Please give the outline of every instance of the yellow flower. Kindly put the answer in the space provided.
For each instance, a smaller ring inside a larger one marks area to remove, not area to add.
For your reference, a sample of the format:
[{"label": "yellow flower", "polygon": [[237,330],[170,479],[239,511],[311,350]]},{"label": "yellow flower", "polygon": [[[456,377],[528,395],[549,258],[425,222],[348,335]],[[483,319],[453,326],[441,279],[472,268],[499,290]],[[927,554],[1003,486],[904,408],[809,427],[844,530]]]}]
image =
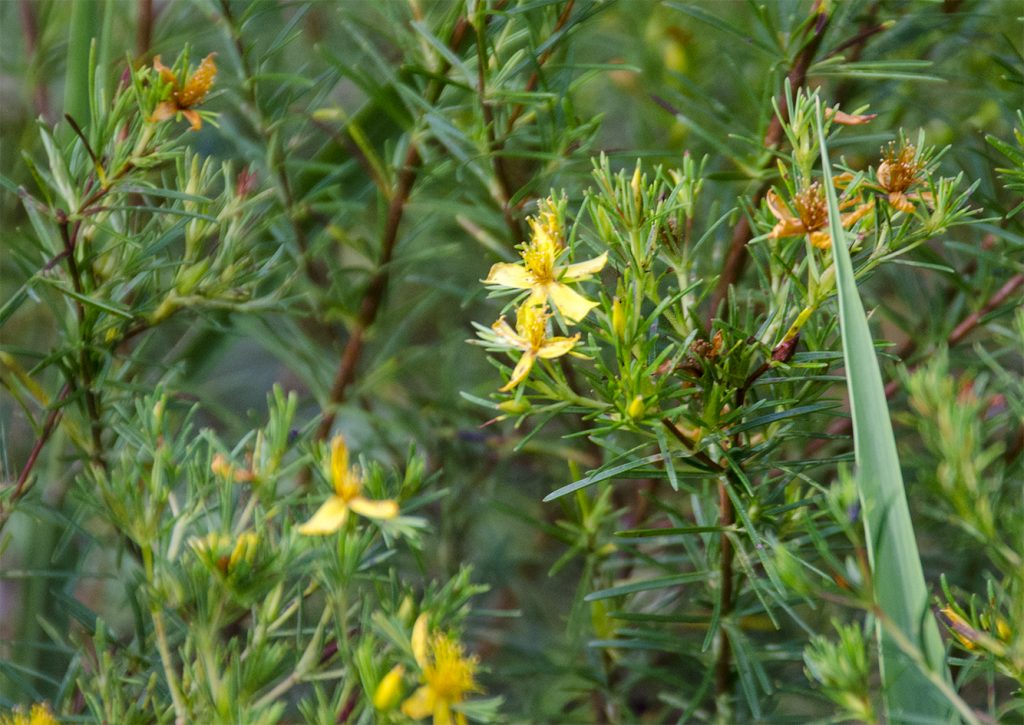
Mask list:
[{"label": "yellow flower", "polygon": [[188,75],[184,83],[180,83],[173,71],[162,64],[160,55],[154,58],[153,67],[159,74],[163,81],[171,85],[171,97],[158,105],[150,119],[155,122],[169,119],[180,113],[190,122],[192,130],[199,130],[202,125],[201,117],[194,107],[202,103],[213,84],[217,71],[214,59],[217,53],[209,53],[196,70]]},{"label": "yellow flower", "polygon": [[0,725],[58,725],[58,720],[52,715],[47,706],[40,704],[36,704],[32,706],[30,713],[26,714],[21,710],[16,710],[9,714],[0,717]]},{"label": "yellow flower", "polygon": [[541,307],[534,305],[529,299],[518,308],[515,331],[502,317],[492,325],[492,329],[501,340],[510,346],[523,351],[523,355],[515,367],[511,379],[500,391],[506,392],[514,388],[526,378],[537,358],[551,359],[559,357],[571,351],[579,339],[578,333],[572,337],[547,337],[547,322],[551,315],[546,306]]},{"label": "yellow flower", "polygon": [[[789,206],[782,202],[773,189],[768,191],[765,199],[770,212],[778,221],[769,235],[771,239],[807,235],[812,245],[820,249],[830,249],[832,242],[831,236],[828,230],[828,209],[824,190],[819,183],[815,182],[793,196],[792,201],[796,214],[791,211]],[[847,229],[871,210],[870,203],[861,204],[852,212],[841,215],[841,225]],[[858,204],[860,198],[850,198],[839,202],[840,210]]]},{"label": "yellow flower", "polygon": [[335,492],[320,508],[310,520],[298,527],[299,533],[309,535],[326,535],[337,531],[346,521],[350,510],[355,513],[369,518],[382,519],[392,519],[398,515],[398,504],[393,500],[370,500],[361,495],[362,479],[358,470],[348,466],[348,450],[343,438],[339,435],[331,441],[330,473]]},{"label": "yellow flower", "polygon": [[532,290],[528,302],[538,306],[549,300],[567,322],[574,323],[583,319],[597,304],[576,292],[564,283],[583,281],[600,272],[607,262],[607,251],[596,258],[579,263],[561,266],[556,263],[564,251],[563,236],[552,199],[542,201],[539,215],[529,219],[532,232],[531,240],[520,247],[523,264],[499,263],[493,265],[484,283],[513,289]]},{"label": "yellow flower", "polygon": [[432,715],[434,725],[464,725],[467,721],[464,713],[452,711],[452,707],[462,702],[468,693],[481,691],[474,678],[478,662],[476,658],[464,656],[461,644],[443,633],[436,633],[427,641],[426,614],[421,614],[414,627],[412,642],[415,659],[420,668],[422,685],[402,704],[402,712],[408,717],[419,720]]},{"label": "yellow flower", "polygon": [[917,157],[917,150],[913,145],[904,143],[898,150],[894,141],[883,150],[884,158],[877,171],[876,177],[879,188],[887,193],[890,206],[906,213],[912,213],[915,209],[912,199],[931,201],[932,196],[929,192],[908,194],[907,191],[922,180],[924,165]]}]

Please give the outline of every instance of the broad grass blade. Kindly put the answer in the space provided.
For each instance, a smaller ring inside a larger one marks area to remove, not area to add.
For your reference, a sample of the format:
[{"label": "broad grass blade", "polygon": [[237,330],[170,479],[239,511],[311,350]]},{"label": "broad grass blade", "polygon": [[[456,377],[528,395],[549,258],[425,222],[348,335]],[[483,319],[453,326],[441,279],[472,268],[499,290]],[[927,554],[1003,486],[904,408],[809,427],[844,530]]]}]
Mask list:
[{"label": "broad grass blade", "polygon": [[[929,605],[929,598],[915,538],[880,371],[864,308],[860,299],[840,217],[819,104],[817,124],[827,202],[838,293],[843,349],[849,391],[855,446],[856,474],[874,586],[875,601],[880,611],[877,630],[884,701],[889,723],[953,722],[954,718],[952,703],[933,683],[936,674],[944,683],[949,681],[943,644]],[[916,657],[898,646],[897,639],[911,643],[920,653]],[[894,638],[883,624],[884,619],[903,636]]]}]

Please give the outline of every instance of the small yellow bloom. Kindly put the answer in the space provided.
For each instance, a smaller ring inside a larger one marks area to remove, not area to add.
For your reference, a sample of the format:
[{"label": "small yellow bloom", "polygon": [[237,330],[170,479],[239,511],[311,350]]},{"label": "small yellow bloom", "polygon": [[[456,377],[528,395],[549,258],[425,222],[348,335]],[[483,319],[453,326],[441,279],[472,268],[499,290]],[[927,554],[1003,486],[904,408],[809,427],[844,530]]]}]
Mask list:
[{"label": "small yellow bloom", "polygon": [[532,290],[528,302],[536,306],[550,301],[566,321],[574,323],[583,319],[597,304],[576,292],[564,283],[584,281],[601,271],[607,262],[607,251],[597,258],[574,264],[560,266],[556,263],[564,251],[563,235],[552,200],[548,199],[541,203],[541,210],[538,216],[529,219],[532,232],[531,240],[520,247],[523,264],[499,263],[493,265],[484,283],[513,289]]},{"label": "small yellow bloom", "polygon": [[[789,206],[782,202],[774,190],[768,190],[765,199],[769,210],[778,221],[769,236],[773,239],[807,235],[812,245],[820,249],[830,249],[832,242],[831,236],[828,230],[828,210],[825,191],[817,181],[794,195],[792,199],[795,214],[791,211]],[[841,225],[847,229],[871,210],[870,203],[862,203],[852,212],[841,215]],[[859,198],[850,198],[840,202],[840,210],[858,204]]]},{"label": "small yellow bloom", "polygon": [[371,500],[361,496],[362,484],[362,477],[357,469],[348,466],[348,450],[343,437],[339,435],[332,440],[331,445],[330,474],[335,492],[319,509],[310,520],[298,527],[299,533],[307,535],[326,535],[336,532],[346,521],[350,510],[365,517],[377,519],[392,519],[399,514],[398,504],[393,500]]},{"label": "small yellow bloom", "polygon": [[915,185],[923,181],[922,176],[924,165],[918,158],[916,148],[910,144],[904,144],[898,149],[894,141],[883,150],[884,158],[876,173],[877,184],[888,196],[888,202],[893,208],[906,213],[912,213],[915,207],[911,200],[931,201],[932,197],[931,193],[906,193]]},{"label": "small yellow bloom", "polygon": [[180,113],[190,122],[192,130],[199,130],[202,125],[201,117],[194,107],[202,103],[213,84],[217,71],[214,59],[217,53],[209,53],[195,71],[187,75],[185,82],[181,83],[173,71],[162,64],[160,55],[154,58],[153,67],[159,74],[163,81],[171,85],[171,97],[158,105],[150,119],[155,122],[169,119]]},{"label": "small yellow bloom", "polygon": [[419,720],[432,716],[434,725],[466,725],[466,716],[460,712],[453,712],[452,707],[462,702],[468,693],[481,691],[474,678],[478,662],[477,658],[464,656],[462,645],[445,634],[436,633],[427,641],[426,615],[421,615],[414,628],[413,639],[413,652],[421,671],[421,685],[402,705],[402,712],[411,719]]},{"label": "small yellow bloom", "polygon": [[22,710],[18,709],[13,711],[9,714],[0,716],[0,725],[58,725],[58,721],[51,713],[47,706],[42,704],[36,704],[32,706],[31,711],[27,714]]},{"label": "small yellow bloom", "polygon": [[400,664],[392,668],[381,680],[373,695],[373,704],[376,709],[383,712],[390,711],[397,705],[402,693],[402,679],[406,669]]},{"label": "small yellow bloom", "polygon": [[580,338],[578,333],[572,337],[547,337],[548,321],[551,315],[546,306],[541,307],[534,305],[529,299],[517,309],[516,329],[514,331],[503,317],[492,325],[492,329],[501,340],[510,346],[523,351],[523,355],[518,362],[508,383],[499,390],[506,392],[514,388],[526,378],[537,358],[551,359],[559,357],[570,352]]},{"label": "small yellow bloom", "polygon": [[222,453],[216,453],[211,462],[211,472],[220,477],[233,479],[236,482],[240,483],[253,481],[255,475],[252,471],[241,469],[237,469]]}]

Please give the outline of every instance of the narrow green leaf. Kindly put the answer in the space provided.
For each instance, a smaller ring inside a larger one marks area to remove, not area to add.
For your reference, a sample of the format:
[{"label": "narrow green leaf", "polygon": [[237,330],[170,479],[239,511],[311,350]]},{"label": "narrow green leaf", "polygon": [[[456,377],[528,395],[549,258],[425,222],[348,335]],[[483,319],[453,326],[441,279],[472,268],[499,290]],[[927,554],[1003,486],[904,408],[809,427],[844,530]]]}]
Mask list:
[{"label": "narrow green leaf", "polygon": [[711,576],[710,572],[701,571],[682,574],[672,575],[630,582],[590,593],[583,600],[589,602],[639,592],[665,588],[682,584],[705,580]]},{"label": "narrow green leaf", "polygon": [[[858,292],[833,184],[824,182],[829,211],[829,223],[836,274],[844,357],[847,374],[855,445],[856,475],[877,605],[901,633],[920,650],[924,664],[945,681],[949,679],[944,650],[936,622],[929,609],[929,596],[919,557],[881,375],[867,319]],[[880,643],[879,657],[884,700],[889,722],[952,722],[952,706],[915,663],[880,626],[875,629]],[[816,121],[824,176],[829,180],[832,174],[819,102]]]}]

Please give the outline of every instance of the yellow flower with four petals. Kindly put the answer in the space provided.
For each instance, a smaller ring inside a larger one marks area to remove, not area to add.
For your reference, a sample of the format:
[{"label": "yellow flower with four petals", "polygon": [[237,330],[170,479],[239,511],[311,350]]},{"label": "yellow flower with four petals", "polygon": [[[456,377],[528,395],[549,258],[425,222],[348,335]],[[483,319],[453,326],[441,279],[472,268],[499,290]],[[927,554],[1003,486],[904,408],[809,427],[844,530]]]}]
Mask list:
[{"label": "yellow flower with four petals", "polygon": [[570,352],[580,338],[579,333],[571,337],[558,336],[548,337],[548,321],[551,315],[546,306],[537,306],[528,299],[517,310],[516,329],[512,328],[503,317],[492,325],[492,329],[499,339],[511,347],[523,351],[508,383],[499,390],[506,392],[514,388],[526,378],[537,358],[549,359],[559,357]]},{"label": "yellow flower with four petals", "polygon": [[399,514],[398,504],[393,500],[373,500],[365,498],[362,494],[362,476],[358,470],[349,466],[348,450],[343,437],[339,435],[334,437],[331,442],[330,475],[334,489],[334,495],[330,496],[310,520],[298,527],[299,533],[307,535],[327,535],[335,532],[344,525],[350,511],[362,516],[375,519],[393,519]]},{"label": "yellow flower with four petals", "polygon": [[607,252],[593,259],[574,264],[558,265],[559,259],[565,251],[562,229],[552,199],[547,199],[541,202],[539,215],[529,219],[532,232],[531,240],[521,246],[522,263],[495,263],[483,283],[501,287],[532,291],[527,302],[533,305],[540,305],[549,301],[567,322],[576,323],[583,319],[597,304],[581,295],[565,283],[584,281],[601,271],[607,262]]},{"label": "yellow flower with four petals", "polygon": [[418,720],[432,716],[434,725],[466,725],[466,716],[460,712],[453,712],[453,707],[464,701],[466,694],[481,691],[474,677],[478,663],[477,657],[465,657],[461,643],[443,633],[436,633],[428,639],[427,614],[421,614],[414,625],[412,637],[412,646],[414,657],[420,669],[422,685],[408,698],[403,702],[401,709],[406,716]]}]

